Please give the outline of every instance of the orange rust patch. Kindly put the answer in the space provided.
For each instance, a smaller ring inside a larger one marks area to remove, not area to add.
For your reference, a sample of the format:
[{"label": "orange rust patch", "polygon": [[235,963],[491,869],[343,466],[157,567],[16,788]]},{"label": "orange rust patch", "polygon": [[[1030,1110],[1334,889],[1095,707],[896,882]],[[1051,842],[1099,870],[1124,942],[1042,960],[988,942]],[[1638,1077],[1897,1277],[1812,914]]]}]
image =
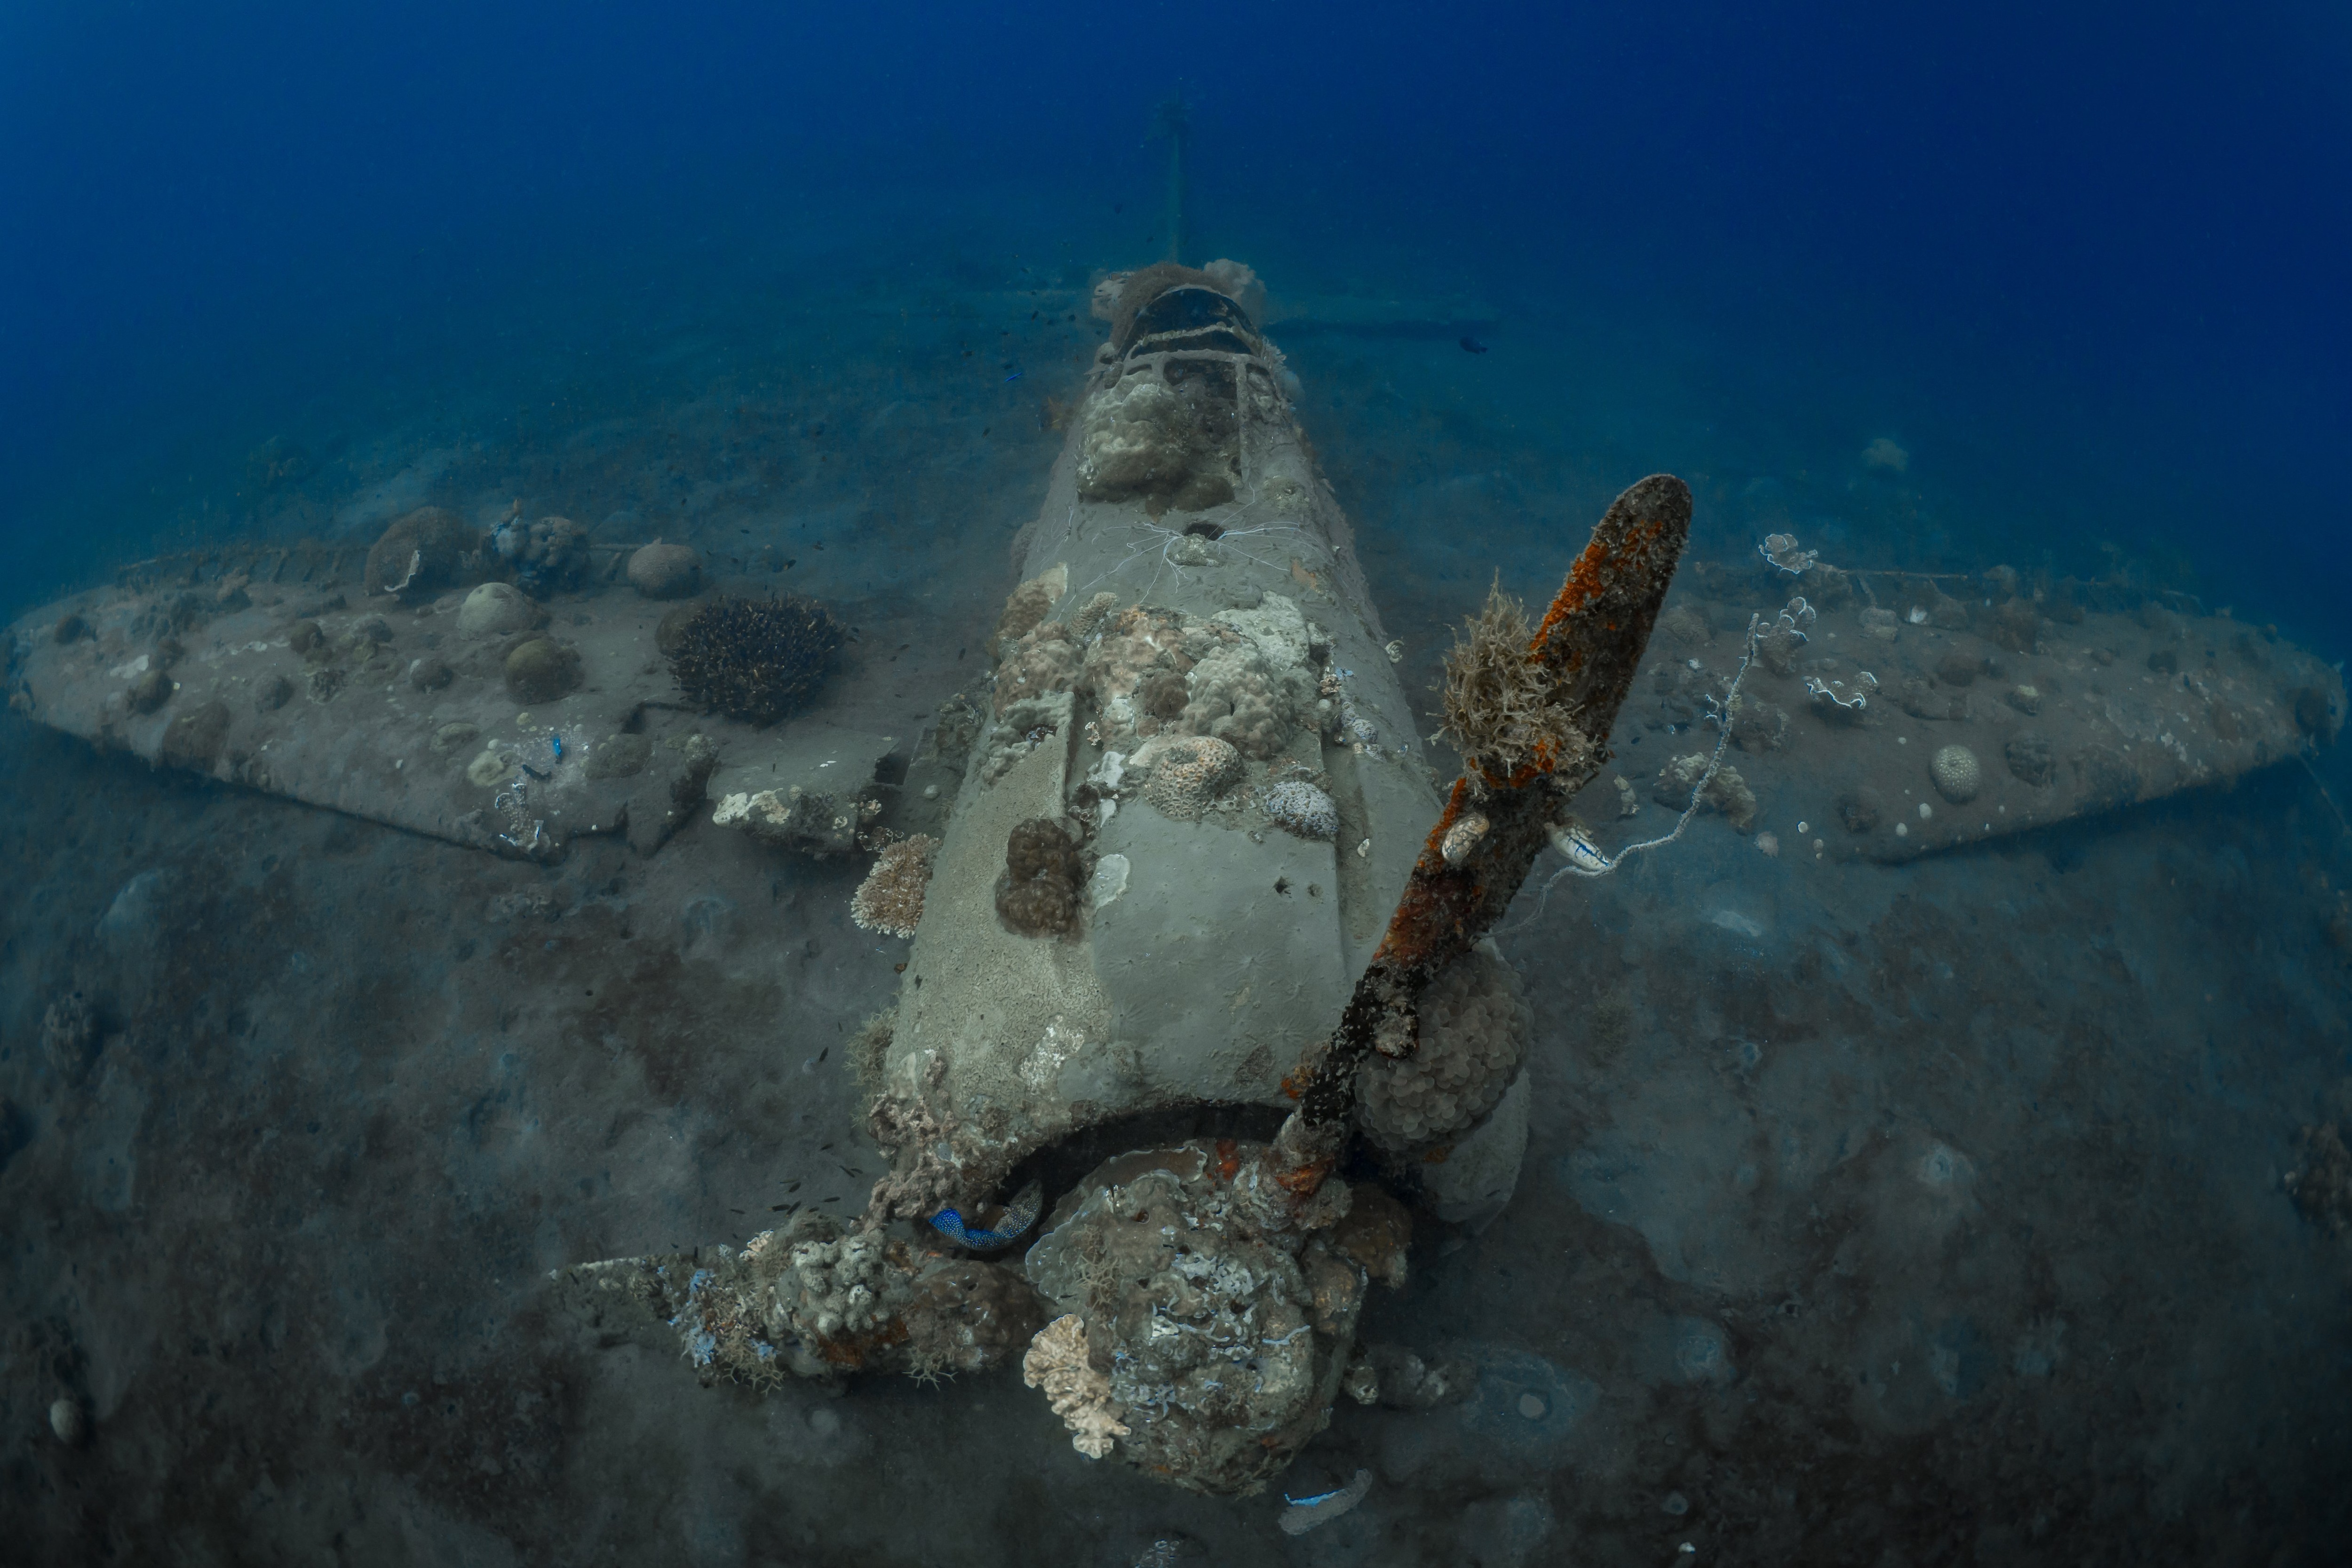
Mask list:
[{"label": "orange rust patch", "polygon": [[1655,521],[1633,524],[1615,551],[1598,538],[1590,542],[1577,559],[1530,644],[1530,655],[1547,655],[1552,632],[1571,616],[1601,595],[1623,564],[1643,554],[1664,532],[1664,521]]},{"label": "orange rust patch", "polygon": [[1441,848],[1444,836],[1458,817],[1467,799],[1468,781],[1457,778],[1439,819],[1430,831],[1374,958],[1414,962],[1425,949],[1432,933],[1432,911],[1444,898],[1445,889],[1436,880],[1449,871]]},{"label": "orange rust patch", "polygon": [[1318,1190],[1322,1181],[1332,1167],[1333,1162],[1327,1159],[1274,1173],[1274,1181],[1286,1192],[1300,1196],[1311,1196]]}]

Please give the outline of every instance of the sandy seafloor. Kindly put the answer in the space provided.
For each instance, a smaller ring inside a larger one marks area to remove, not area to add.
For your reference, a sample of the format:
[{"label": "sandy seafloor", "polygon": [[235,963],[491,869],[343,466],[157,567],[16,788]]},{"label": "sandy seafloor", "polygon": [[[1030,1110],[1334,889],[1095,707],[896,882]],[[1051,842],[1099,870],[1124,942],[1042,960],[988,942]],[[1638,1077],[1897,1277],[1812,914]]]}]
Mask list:
[{"label": "sandy seafloor", "polygon": [[[845,909],[863,864],[582,847],[553,868],[513,863],[110,757],[10,717],[1,731],[0,1215],[0,1558],[47,1563],[1035,1564],[1123,1568],[1161,1538],[1208,1563],[2334,1563],[2352,1525],[2352,1247],[2301,1219],[2280,1186],[2305,1123],[2352,1113],[2347,958],[2325,936],[2352,851],[2304,769],[1901,868],[1764,855],[1717,819],[1621,874],[1523,901],[1504,944],[1536,1003],[1535,1131],[1517,1201],[1485,1235],[1423,1249],[1403,1294],[1374,1293],[1365,1337],[1468,1352],[1484,1370],[1471,1402],[1417,1415],[1343,1407],[1288,1480],[1301,1493],[1376,1472],[1363,1507],[1297,1540],[1276,1531],[1278,1499],[1202,1500],[1083,1458],[1016,1372],[942,1384],[705,1391],[668,1350],[583,1344],[543,1283],[561,1264],[748,1237],[786,1190],[854,1211],[877,1170],[836,1047],[892,996],[904,946],[858,932]],[[839,603],[862,634],[825,713],[909,739],[940,698],[971,678],[1061,437],[1040,426],[1040,398],[1068,395],[1097,326],[1014,273],[908,303],[902,290],[745,342],[707,337],[646,353],[635,394],[546,370],[526,401],[501,387],[347,441],[267,508],[259,528],[371,535],[392,508],[509,488],[539,510],[696,542],[736,586],[780,582]],[[1304,409],[1417,689],[1494,570],[1523,595],[1544,594],[1613,490],[1651,467],[1639,402],[1571,450],[1544,435],[1580,414],[1510,401],[1508,358],[1547,329],[1536,321],[1475,360],[1444,337],[1292,336]],[[1811,494],[1754,454],[1699,475],[1698,554],[1746,551],[1763,522],[1820,510],[1869,565],[1917,498],[1857,468]],[[39,1048],[43,1007],[77,988],[100,1006],[106,1036],[78,1078]],[[86,1402],[91,1438],[68,1450],[45,1420],[60,1392]],[[1805,802],[1765,798],[1762,824],[1787,837]],[[1976,566],[1964,529],[1934,564]]]}]

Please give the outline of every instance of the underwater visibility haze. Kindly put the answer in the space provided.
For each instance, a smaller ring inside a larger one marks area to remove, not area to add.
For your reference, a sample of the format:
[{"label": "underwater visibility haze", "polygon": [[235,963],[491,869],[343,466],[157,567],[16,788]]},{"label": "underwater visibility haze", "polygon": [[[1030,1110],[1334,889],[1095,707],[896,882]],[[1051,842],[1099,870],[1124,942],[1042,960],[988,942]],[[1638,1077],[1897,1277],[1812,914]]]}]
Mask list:
[{"label": "underwater visibility haze", "polygon": [[0,1023],[0,1527],[27,1562],[1065,1565],[2340,1562],[2352,1456],[2352,773],[2345,756],[2352,23],[2330,7],[1237,5],[1129,6],[89,6],[0,16],[0,611],[6,626]]}]

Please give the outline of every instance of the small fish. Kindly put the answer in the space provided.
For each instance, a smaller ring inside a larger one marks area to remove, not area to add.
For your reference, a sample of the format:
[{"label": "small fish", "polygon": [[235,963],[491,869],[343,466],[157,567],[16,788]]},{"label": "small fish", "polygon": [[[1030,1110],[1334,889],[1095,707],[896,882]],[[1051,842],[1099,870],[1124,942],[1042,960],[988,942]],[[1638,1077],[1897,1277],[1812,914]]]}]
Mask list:
[{"label": "small fish", "polygon": [[560,734],[552,734],[551,738],[553,757],[559,763],[562,760],[564,752],[563,745]]},{"label": "small fish", "polygon": [[1004,383],[1008,384],[1022,379],[1024,372],[1016,370],[1004,377]]},{"label": "small fish", "polygon": [[1459,346],[1464,352],[1474,354],[1483,354],[1488,352],[1488,347],[1474,337],[1465,335],[1458,340]]}]

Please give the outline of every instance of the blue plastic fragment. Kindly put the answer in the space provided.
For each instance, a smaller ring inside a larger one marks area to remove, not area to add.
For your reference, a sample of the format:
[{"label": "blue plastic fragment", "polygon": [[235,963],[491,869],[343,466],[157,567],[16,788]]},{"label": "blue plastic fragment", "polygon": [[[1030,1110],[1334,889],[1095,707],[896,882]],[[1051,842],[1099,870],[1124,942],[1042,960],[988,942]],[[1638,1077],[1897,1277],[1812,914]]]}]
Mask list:
[{"label": "blue plastic fragment", "polygon": [[994,1229],[972,1229],[966,1225],[959,1210],[950,1207],[931,1217],[929,1223],[937,1230],[959,1245],[979,1251],[994,1250],[1012,1245],[1036,1222],[1042,1205],[1042,1184],[1034,1180],[1005,1206],[1003,1215]]}]

